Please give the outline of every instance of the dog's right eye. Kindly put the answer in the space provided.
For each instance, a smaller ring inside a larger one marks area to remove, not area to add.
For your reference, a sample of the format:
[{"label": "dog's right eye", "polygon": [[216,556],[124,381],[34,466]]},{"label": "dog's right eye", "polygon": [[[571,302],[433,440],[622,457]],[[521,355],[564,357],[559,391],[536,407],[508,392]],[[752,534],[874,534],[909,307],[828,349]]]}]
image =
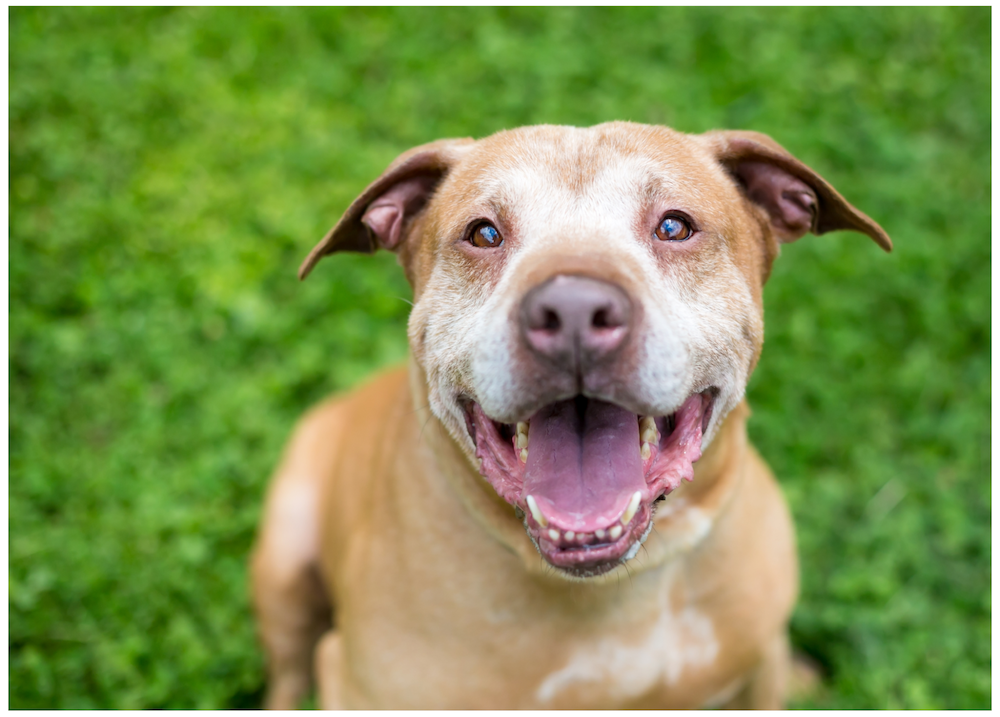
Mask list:
[{"label": "dog's right eye", "polygon": [[503,237],[495,227],[488,222],[479,222],[473,229],[469,236],[468,241],[473,245],[479,248],[496,248],[502,245],[503,241]]}]

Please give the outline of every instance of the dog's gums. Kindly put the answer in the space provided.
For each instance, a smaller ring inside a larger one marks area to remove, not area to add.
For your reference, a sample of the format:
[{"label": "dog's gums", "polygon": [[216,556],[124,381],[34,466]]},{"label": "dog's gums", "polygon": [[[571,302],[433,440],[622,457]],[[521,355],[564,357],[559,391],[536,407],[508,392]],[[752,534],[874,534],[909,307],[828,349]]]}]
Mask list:
[{"label": "dog's gums", "polygon": [[549,564],[577,577],[597,576],[632,558],[651,529],[654,504],[694,475],[693,465],[701,455],[702,435],[711,417],[713,391],[706,391],[690,396],[674,413],[662,416],[639,416],[618,406],[581,396],[547,405],[526,421],[515,424],[501,424],[488,417],[477,402],[466,403],[467,427],[475,444],[481,472],[501,497],[515,507],[538,551]]}]

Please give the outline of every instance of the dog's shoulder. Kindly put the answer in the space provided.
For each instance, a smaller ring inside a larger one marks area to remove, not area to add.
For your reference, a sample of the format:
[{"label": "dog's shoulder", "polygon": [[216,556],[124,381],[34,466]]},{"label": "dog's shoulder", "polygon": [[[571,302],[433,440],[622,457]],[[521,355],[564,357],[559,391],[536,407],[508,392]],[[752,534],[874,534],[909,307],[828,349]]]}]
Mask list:
[{"label": "dog's shoulder", "polygon": [[297,423],[288,442],[281,470],[300,470],[313,473],[328,473],[340,470],[339,463],[350,455],[356,455],[372,442],[357,439],[384,431],[387,416],[407,411],[410,401],[405,365],[386,370],[362,385],[347,392],[334,394],[314,406],[303,415]]}]

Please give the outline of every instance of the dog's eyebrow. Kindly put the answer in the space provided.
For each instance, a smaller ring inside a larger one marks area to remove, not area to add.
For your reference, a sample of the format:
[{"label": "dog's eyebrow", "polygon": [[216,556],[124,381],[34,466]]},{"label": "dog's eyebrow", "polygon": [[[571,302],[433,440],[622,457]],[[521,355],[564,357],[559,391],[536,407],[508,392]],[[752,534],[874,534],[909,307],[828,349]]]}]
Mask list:
[{"label": "dog's eyebrow", "polygon": [[497,222],[502,230],[510,231],[516,224],[514,214],[510,209],[509,204],[497,196],[474,200],[463,214],[459,215],[443,227],[447,235],[456,234],[462,232],[472,223],[484,218]]},{"label": "dog's eyebrow", "polygon": [[647,177],[640,185],[640,190],[637,194],[642,204],[648,206],[669,193],[665,184],[658,176]]},{"label": "dog's eyebrow", "polygon": [[509,209],[507,204],[496,198],[487,199],[487,204],[499,223],[503,224],[509,230],[512,226],[514,222],[513,214]]}]

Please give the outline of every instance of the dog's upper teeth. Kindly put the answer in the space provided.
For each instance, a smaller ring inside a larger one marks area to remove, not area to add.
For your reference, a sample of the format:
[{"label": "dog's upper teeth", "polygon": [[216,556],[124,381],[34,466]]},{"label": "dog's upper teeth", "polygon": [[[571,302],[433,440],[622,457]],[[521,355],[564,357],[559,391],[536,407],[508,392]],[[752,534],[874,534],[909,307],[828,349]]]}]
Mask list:
[{"label": "dog's upper teeth", "polygon": [[620,519],[622,525],[627,525],[635,515],[640,505],[642,495],[640,491],[636,491],[631,497],[630,501]]},{"label": "dog's upper teeth", "polygon": [[571,541],[576,537],[576,534],[572,531],[566,531],[564,535],[565,539]]},{"label": "dog's upper teeth", "polygon": [[543,528],[548,527],[548,522],[544,515],[538,507],[536,502],[532,495],[527,495],[526,502],[528,507],[535,521]]},{"label": "dog's upper teeth", "polygon": [[558,531],[554,529],[549,529],[548,534],[551,539],[551,540],[555,541],[559,540],[560,535]]},{"label": "dog's upper teeth", "polygon": [[518,422],[516,425],[516,432],[515,443],[521,463],[526,463],[528,455],[529,431],[529,424],[526,422]]},{"label": "dog's upper teeth", "polygon": [[653,416],[646,416],[639,419],[640,443],[640,455],[643,460],[648,460],[651,455],[651,446],[659,444],[660,436]]},{"label": "dog's upper teeth", "polygon": [[617,524],[611,528],[609,532],[609,537],[613,540],[617,540],[621,536],[623,529],[621,525]]},{"label": "dog's upper teeth", "polygon": [[596,538],[601,539],[605,538],[605,530],[601,529],[596,529],[594,535],[595,533]]},{"label": "dog's upper teeth", "polygon": [[526,449],[528,446],[529,427],[527,422],[518,422],[516,425],[516,432],[517,448],[520,450]]}]

